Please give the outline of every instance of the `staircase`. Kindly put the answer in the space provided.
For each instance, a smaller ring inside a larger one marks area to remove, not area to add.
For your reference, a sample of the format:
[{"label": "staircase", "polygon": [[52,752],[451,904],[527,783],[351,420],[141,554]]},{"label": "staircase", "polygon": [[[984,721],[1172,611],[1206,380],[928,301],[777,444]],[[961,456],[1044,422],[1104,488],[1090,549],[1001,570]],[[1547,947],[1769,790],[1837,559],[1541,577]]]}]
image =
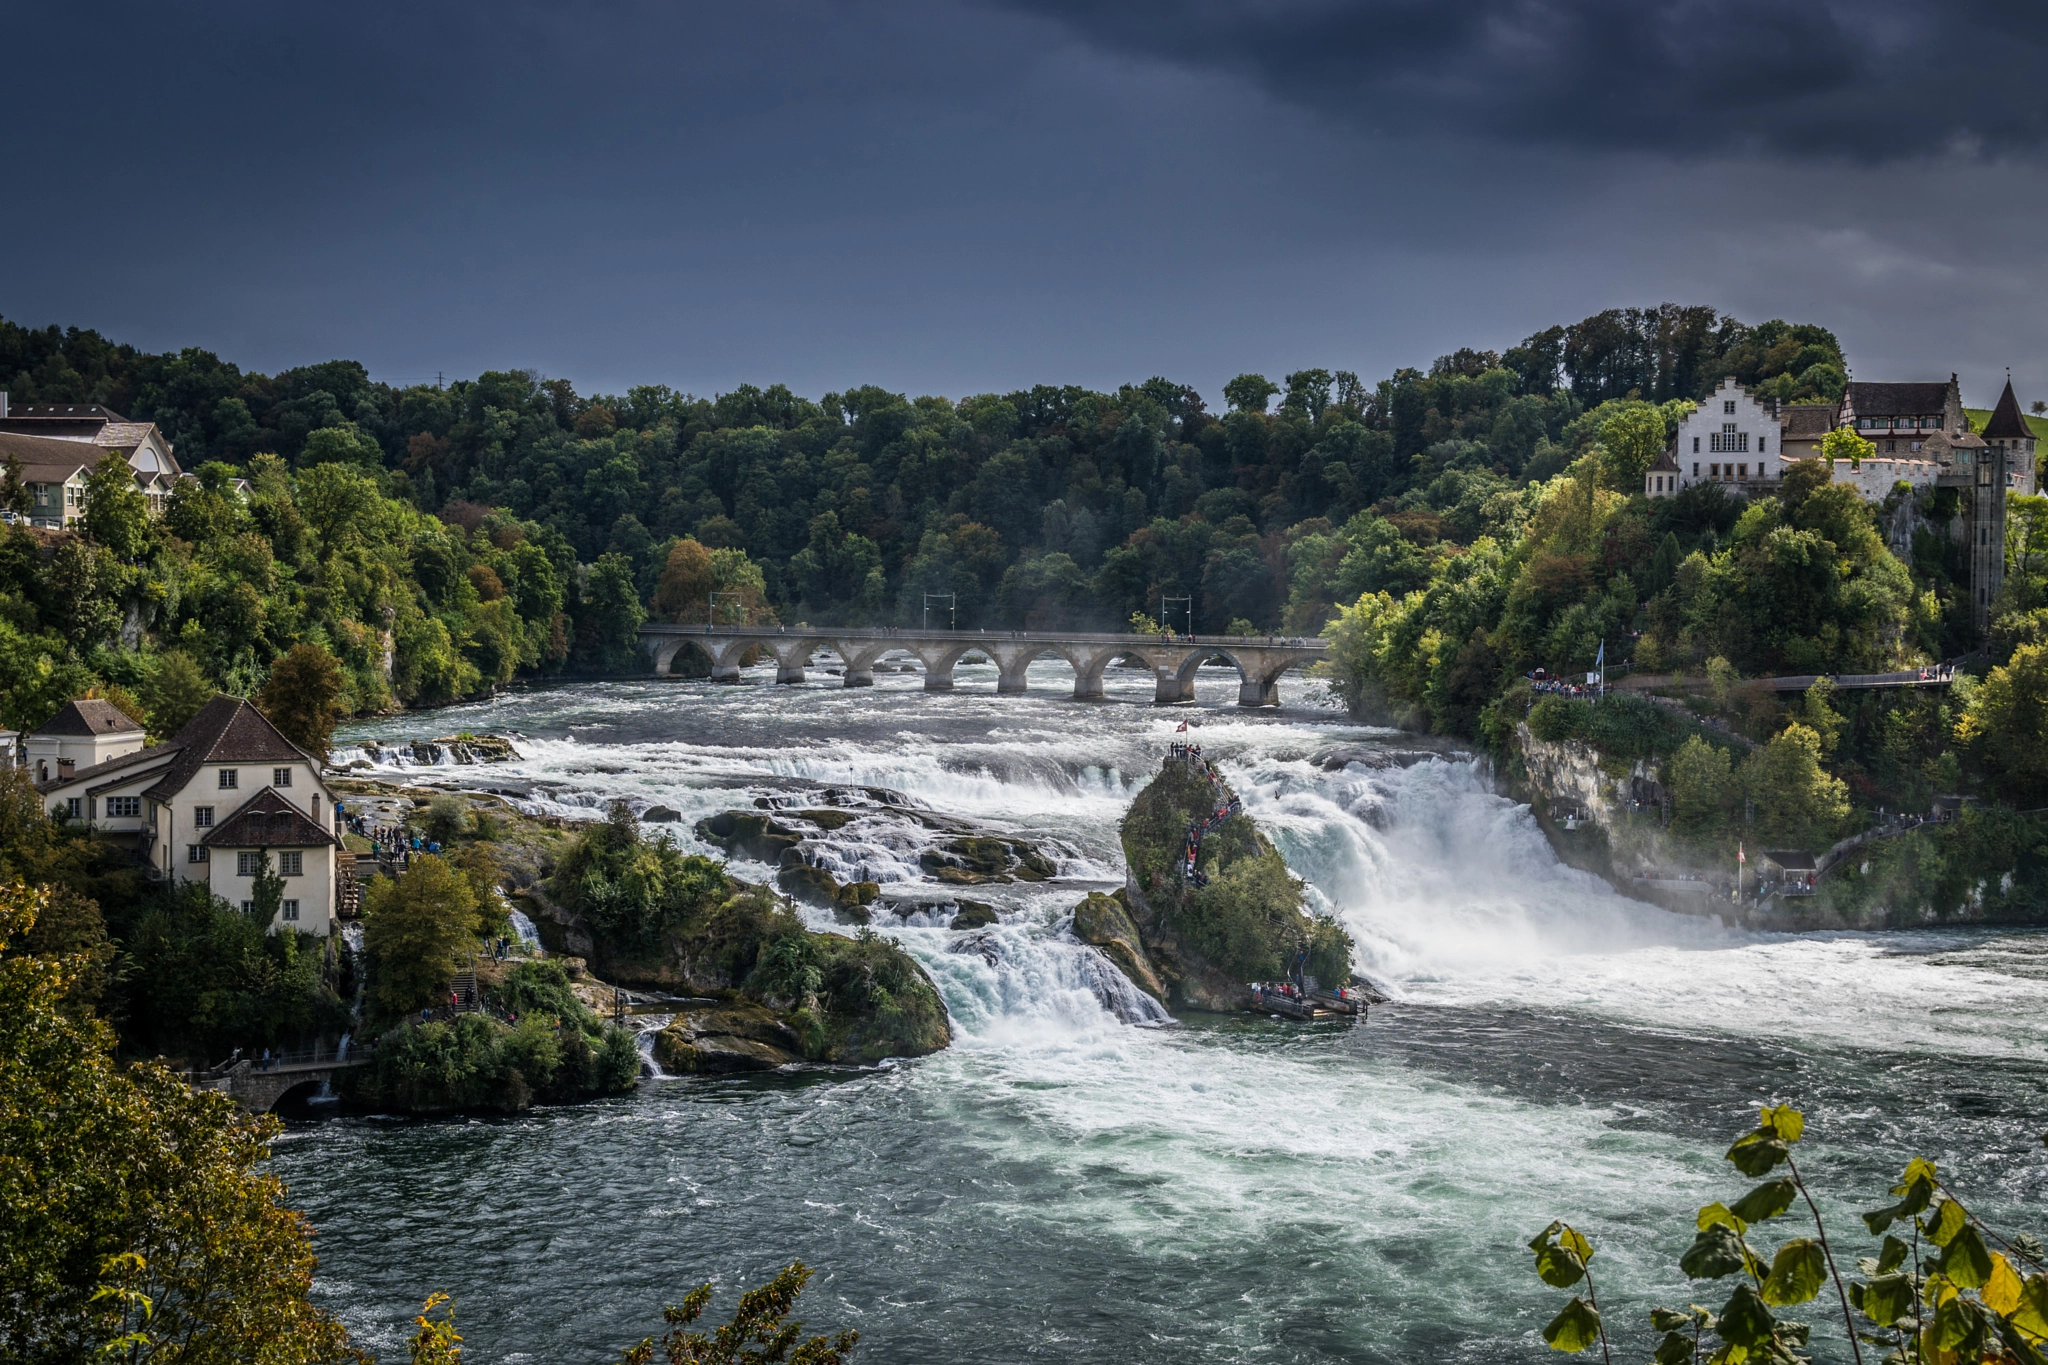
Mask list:
[{"label": "staircase", "polygon": [[455,997],[454,1009],[458,1013],[473,1013],[481,1011],[483,1005],[477,976],[473,967],[456,975],[451,982],[450,990]]}]

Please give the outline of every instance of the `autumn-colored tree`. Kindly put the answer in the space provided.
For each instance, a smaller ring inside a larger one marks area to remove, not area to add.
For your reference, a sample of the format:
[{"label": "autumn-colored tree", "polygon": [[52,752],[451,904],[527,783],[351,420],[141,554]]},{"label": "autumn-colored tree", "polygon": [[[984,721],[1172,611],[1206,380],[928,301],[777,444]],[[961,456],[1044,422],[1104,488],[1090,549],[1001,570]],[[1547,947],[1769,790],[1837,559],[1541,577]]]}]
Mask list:
[{"label": "autumn-colored tree", "polygon": [[[206,1365],[254,1362],[279,1365],[363,1359],[336,1320],[307,1301],[315,1262],[307,1220],[282,1204],[282,1181],[258,1170],[279,1127],[274,1119],[244,1116],[225,1094],[192,1090],[181,1077],[155,1064],[115,1065],[113,1031],[97,1019],[68,1009],[80,961],[30,952],[0,955],[0,1357],[17,1361],[112,1359]],[[0,950],[29,937],[46,902],[45,894],[18,883],[0,889]]]},{"label": "autumn-colored tree", "polygon": [[328,756],[335,724],[341,713],[345,682],[340,663],[323,646],[301,642],[273,663],[269,678],[254,699],[256,706],[291,743],[324,762]]}]

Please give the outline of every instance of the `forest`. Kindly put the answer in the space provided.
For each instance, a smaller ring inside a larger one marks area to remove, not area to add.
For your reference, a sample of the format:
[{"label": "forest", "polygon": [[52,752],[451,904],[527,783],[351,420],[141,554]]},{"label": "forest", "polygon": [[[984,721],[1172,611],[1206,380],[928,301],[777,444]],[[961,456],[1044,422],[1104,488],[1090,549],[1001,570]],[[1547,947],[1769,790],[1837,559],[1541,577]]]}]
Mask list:
[{"label": "forest", "polygon": [[919,619],[926,593],[952,593],[962,627],[1114,626],[1188,596],[1161,624],[1174,629],[1313,632],[1360,593],[1418,588],[1441,559],[1520,522],[1552,483],[1598,447],[1621,466],[1654,458],[1648,426],[1728,373],[1785,402],[1838,396],[1847,368],[1834,336],[1811,324],[1743,324],[1708,307],[1609,310],[1503,351],[1465,349],[1372,383],[1341,369],[1240,376],[1224,387],[1218,412],[1193,388],[1160,377],[1107,392],[1048,386],[954,400],[861,387],[807,399],[778,384],[701,398],[656,385],[591,396],[528,371],[396,389],[341,359],[264,376],[198,349],[149,354],[85,330],[0,323],[0,383],[15,404],[91,401],[162,429],[189,473],[160,522],[147,518],[111,469],[97,479],[83,537],[40,538],[17,527],[0,540],[0,725],[34,726],[66,698],[95,685],[146,710],[169,657],[177,677],[248,694],[293,644],[314,644],[342,662],[347,712],[473,697],[516,677],[635,669],[633,633],[645,616],[705,620],[712,596],[781,622],[907,624]]}]

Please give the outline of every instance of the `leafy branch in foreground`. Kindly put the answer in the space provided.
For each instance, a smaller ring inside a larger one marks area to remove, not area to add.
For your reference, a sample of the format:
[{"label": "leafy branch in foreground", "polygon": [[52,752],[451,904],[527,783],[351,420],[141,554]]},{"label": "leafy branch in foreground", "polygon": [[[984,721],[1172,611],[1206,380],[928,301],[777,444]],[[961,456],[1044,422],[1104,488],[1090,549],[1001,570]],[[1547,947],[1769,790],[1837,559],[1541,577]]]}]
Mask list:
[{"label": "leafy branch in foreground", "polygon": [[[1872,1235],[1886,1234],[1878,1255],[1856,1261],[1864,1280],[1848,1283],[1839,1271],[1824,1222],[1791,1152],[1804,1133],[1804,1115],[1789,1106],[1765,1106],[1757,1128],[1737,1139],[1725,1157],[1749,1178],[1772,1176],[1730,1204],[1711,1203],[1698,1211],[1694,1241],[1679,1260],[1691,1280],[1737,1279],[1736,1287],[1717,1312],[1697,1304],[1651,1310],[1650,1324],[1661,1336],[1653,1354],[1656,1365],[1805,1362],[1810,1325],[1776,1317],[1772,1310],[1810,1302],[1832,1285],[1852,1353],[1861,1365],[1863,1343],[1892,1348],[1883,1365],[2048,1365],[2048,1269],[2040,1242],[2025,1233],[2005,1238],[1985,1225],[1942,1185],[1933,1164],[1915,1157],[1891,1192],[1896,1202],[1862,1216]],[[1591,1242],[1567,1224],[1555,1221],[1530,1243],[1539,1276],[1554,1287],[1568,1288],[1585,1278],[1587,1295],[1573,1298],[1542,1331],[1553,1349],[1578,1353],[1598,1341],[1607,1360],[1612,1356],[1587,1267],[1594,1254]],[[1789,1238],[1766,1257],[1749,1239],[1754,1228],[1804,1204],[1814,1234]],[[1886,1231],[1897,1222],[1912,1233],[1910,1242]],[[1878,1331],[1859,1328],[1858,1315]]]},{"label": "leafy branch in foreground", "polygon": [[[702,1316],[714,1292],[709,1282],[689,1292],[681,1305],[664,1308],[664,1320],[670,1329],[658,1342],[648,1337],[622,1354],[622,1365],[653,1365],[658,1348],[669,1365],[847,1365],[859,1334],[851,1329],[802,1341],[802,1323],[788,1320],[798,1297],[814,1271],[795,1261],[764,1286],[743,1292],[733,1319],[710,1334],[686,1330]],[[411,1365],[460,1365],[460,1337],[455,1331],[452,1300],[439,1292],[428,1299],[411,1342]],[[439,1317],[428,1317],[437,1309],[443,1310]]]}]

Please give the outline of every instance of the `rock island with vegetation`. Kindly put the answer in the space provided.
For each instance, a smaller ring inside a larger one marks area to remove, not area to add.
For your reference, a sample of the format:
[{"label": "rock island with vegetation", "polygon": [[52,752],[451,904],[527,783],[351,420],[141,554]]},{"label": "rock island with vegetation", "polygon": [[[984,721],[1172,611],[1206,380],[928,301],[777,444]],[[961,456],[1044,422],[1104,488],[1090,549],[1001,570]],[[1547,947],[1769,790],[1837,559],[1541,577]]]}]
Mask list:
[{"label": "rock island with vegetation", "polygon": [[[1140,988],[1172,1009],[1234,1011],[1249,1004],[1248,983],[1284,979],[1306,948],[1305,973],[1328,986],[1351,981],[1352,940],[1339,925],[1306,909],[1302,886],[1271,842],[1236,805],[1228,786],[1200,756],[1174,757],[1137,796],[1122,823],[1121,838],[1127,866],[1126,885],[1112,894],[1092,893],[1075,908],[1075,935],[1101,949]],[[1188,877],[1184,855],[1190,830],[1214,820],[1199,840],[1195,879]]]}]

